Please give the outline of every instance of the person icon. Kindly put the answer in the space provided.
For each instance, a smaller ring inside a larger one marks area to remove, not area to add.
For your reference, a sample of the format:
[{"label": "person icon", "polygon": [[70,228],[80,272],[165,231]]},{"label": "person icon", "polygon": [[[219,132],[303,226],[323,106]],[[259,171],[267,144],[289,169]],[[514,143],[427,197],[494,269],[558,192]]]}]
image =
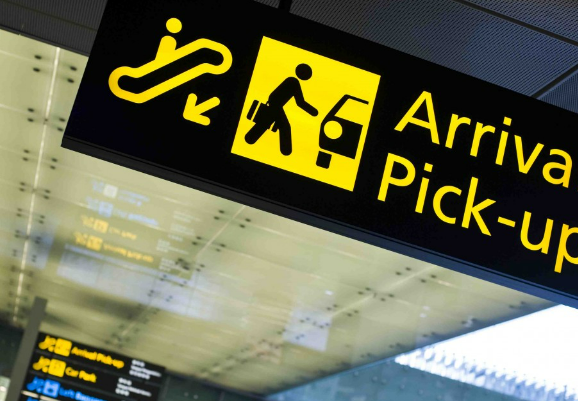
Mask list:
[{"label": "person icon", "polygon": [[[155,59],[159,61],[166,59],[172,58],[175,51],[177,47],[177,43],[175,38],[169,35],[165,35],[161,40],[157,52]],[[171,33],[175,34],[181,31],[182,27],[182,24],[180,20],[176,18],[172,18],[167,21],[166,26],[167,30]]]},{"label": "person icon", "polygon": [[299,64],[296,68],[295,72],[297,77],[288,77],[270,94],[267,103],[262,115],[255,123],[245,136],[245,141],[249,144],[255,144],[267,130],[273,125],[273,130],[278,130],[280,141],[280,150],[283,155],[287,156],[292,153],[291,126],[283,107],[294,97],[296,105],[314,117],[318,115],[317,109],[307,102],[304,98],[300,81],[306,81],[312,77],[312,70],[310,66],[306,64]]}]

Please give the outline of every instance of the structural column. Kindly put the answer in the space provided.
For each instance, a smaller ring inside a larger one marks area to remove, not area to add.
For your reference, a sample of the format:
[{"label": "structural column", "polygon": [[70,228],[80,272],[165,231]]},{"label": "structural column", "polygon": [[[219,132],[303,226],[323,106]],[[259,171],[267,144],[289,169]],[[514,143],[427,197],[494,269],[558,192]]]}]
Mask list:
[{"label": "structural column", "polygon": [[10,383],[5,401],[18,401],[20,394],[27,372],[28,366],[30,362],[39,332],[40,325],[45,315],[47,300],[43,298],[36,297],[29,316],[28,323],[23,336],[12,372]]}]

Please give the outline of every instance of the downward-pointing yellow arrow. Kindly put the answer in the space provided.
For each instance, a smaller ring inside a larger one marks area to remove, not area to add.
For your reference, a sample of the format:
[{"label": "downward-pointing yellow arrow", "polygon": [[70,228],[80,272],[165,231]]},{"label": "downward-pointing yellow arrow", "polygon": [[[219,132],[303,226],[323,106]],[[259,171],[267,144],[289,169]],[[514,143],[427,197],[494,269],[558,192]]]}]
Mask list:
[{"label": "downward-pointing yellow arrow", "polygon": [[221,100],[217,97],[214,97],[199,104],[196,103],[198,98],[196,94],[192,93],[188,97],[185,108],[183,113],[183,117],[188,120],[202,125],[207,126],[211,123],[210,119],[202,114],[207,111],[219,105]]}]

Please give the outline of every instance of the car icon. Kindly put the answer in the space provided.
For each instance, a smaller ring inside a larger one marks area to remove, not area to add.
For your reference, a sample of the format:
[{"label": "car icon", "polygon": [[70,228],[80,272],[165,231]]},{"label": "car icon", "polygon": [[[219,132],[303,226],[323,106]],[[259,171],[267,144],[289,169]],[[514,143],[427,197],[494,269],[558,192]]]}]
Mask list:
[{"label": "car icon", "polygon": [[349,95],[344,95],[332,108],[322,121],[320,131],[319,145],[321,150],[319,151],[316,164],[320,167],[325,169],[329,168],[333,154],[336,154],[354,159],[357,153],[361,135],[364,126],[346,118],[336,116],[347,108],[345,103],[352,102],[357,102],[368,105],[368,101]]}]

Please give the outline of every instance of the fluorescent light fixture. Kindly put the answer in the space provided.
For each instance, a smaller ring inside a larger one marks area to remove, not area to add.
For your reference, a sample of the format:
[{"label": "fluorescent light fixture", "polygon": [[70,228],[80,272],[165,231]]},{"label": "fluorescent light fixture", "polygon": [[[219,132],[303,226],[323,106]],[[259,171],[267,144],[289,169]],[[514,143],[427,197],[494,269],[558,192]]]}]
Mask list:
[{"label": "fluorescent light fixture", "polygon": [[563,306],[557,306],[536,313],[493,326],[398,356],[396,362],[418,369],[501,393],[516,396],[528,400],[537,400],[540,394],[549,393],[553,396],[563,394],[567,397],[578,395],[578,384],[576,380],[576,362],[578,358],[578,310]]}]

